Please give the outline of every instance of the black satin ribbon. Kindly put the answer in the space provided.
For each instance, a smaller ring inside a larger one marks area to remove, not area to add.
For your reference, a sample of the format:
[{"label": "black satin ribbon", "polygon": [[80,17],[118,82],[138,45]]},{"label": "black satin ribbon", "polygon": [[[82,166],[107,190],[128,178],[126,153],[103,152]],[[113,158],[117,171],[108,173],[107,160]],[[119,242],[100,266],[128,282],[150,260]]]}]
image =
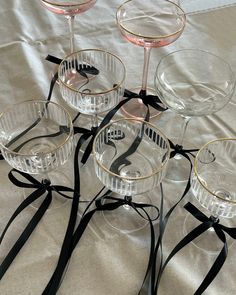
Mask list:
[{"label": "black satin ribbon", "polygon": [[224,264],[227,257],[228,249],[225,233],[227,233],[231,238],[236,239],[236,228],[230,228],[223,225],[219,223],[219,220],[212,216],[208,217],[204,214],[192,204],[189,201],[184,207],[188,212],[202,223],[199,225],[186,235],[175,247],[169,255],[166,260],[162,267],[161,271],[161,275],[169,262],[173,257],[175,255],[183,248],[188,244],[210,228],[213,228],[217,236],[223,244],[222,248],[212,266],[202,282],[198,288],[193,295],[198,295],[202,294],[206,290],[217,275]]},{"label": "black satin ribbon", "polygon": [[[128,205],[132,207],[141,218],[145,218],[149,223],[152,239],[153,239],[155,234],[154,232],[153,221],[159,217],[159,210],[156,206],[149,204],[139,203],[133,202],[131,197],[127,196],[123,199],[117,198],[110,196],[107,191],[105,194],[98,198],[98,194],[91,202],[87,207],[88,209],[95,200],[95,208],[89,211],[86,209],[77,227],[74,232],[71,247],[68,248],[68,254],[65,260],[60,265],[60,271],[55,271],[50,281],[50,285],[44,290],[43,295],[52,295],[56,294],[61,283],[62,277],[73,251],[77,245],[81,238],[86,228],[94,214],[99,211],[109,211],[114,210],[124,205]],[[154,208],[156,211],[156,216],[153,218],[150,217],[146,210],[147,208]],[[153,249],[150,250],[153,251]]]},{"label": "black satin ribbon", "polygon": [[[46,193],[46,195],[43,200],[36,212],[26,226],[15,243],[10,250],[2,262],[0,266],[0,280],[4,275],[19,252],[27,241],[39,222],[50,205],[52,200],[52,192],[55,191],[63,197],[70,198],[62,192],[69,192],[73,191],[73,190],[64,186],[57,185],[53,185],[47,180],[40,182],[31,176],[25,173],[19,171],[15,169],[10,171],[8,176],[10,181],[15,185],[22,188],[27,188],[36,189],[29,196],[25,198],[21,204],[16,209],[6,225],[0,237],[0,245],[8,229],[17,216],[28,206],[36,200],[41,197]],[[15,173],[20,175],[28,181],[26,182],[22,181],[16,178]]]},{"label": "black satin ribbon", "polygon": [[142,100],[143,102],[147,107],[150,106],[161,112],[166,111],[168,108],[163,107],[162,104],[162,103],[158,96],[154,95],[148,95],[145,90],[140,90],[139,94],[133,92],[129,90],[125,89],[124,96],[124,97],[131,98],[137,98]]},{"label": "black satin ribbon", "polygon": [[[172,150],[169,157],[173,158],[176,154],[180,154],[188,160],[190,165],[189,177],[182,195],[178,201],[171,207],[164,216],[164,201],[163,184],[160,185],[161,191],[160,213],[159,224],[159,236],[157,237],[157,241],[151,239],[151,244],[154,245],[154,250],[150,254],[149,261],[143,283],[139,292],[139,295],[156,295],[157,293],[161,277],[161,273],[163,262],[162,242],[166,227],[169,219],[175,209],[184,198],[188,192],[191,186],[190,176],[192,169],[192,162],[190,156],[195,157],[193,153],[194,152],[198,151],[198,149],[184,149],[182,146],[176,145],[169,139],[169,143]],[[157,267],[157,260],[159,256],[159,267]]]}]

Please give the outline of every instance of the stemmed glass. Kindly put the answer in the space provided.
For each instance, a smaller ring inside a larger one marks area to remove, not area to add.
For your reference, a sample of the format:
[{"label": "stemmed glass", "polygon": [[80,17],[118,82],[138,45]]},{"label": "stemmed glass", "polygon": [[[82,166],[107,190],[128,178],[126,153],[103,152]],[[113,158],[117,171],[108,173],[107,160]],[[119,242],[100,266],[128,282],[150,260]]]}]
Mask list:
[{"label": "stemmed glass", "polygon": [[98,127],[98,114],[112,109],[120,100],[123,96],[124,90],[125,73],[126,73],[124,64],[118,57],[108,51],[97,49],[85,49],[68,55],[61,63],[59,67],[58,74],[60,89],[63,98],[69,106],[82,113],[83,114],[91,115],[91,123],[92,127]]},{"label": "stemmed glass", "polygon": [[45,7],[50,11],[57,14],[62,15],[64,15],[67,20],[69,25],[70,37],[70,53],[74,52],[75,47],[74,42],[74,20],[76,15],[84,12],[91,8],[96,2],[96,0],[45,0],[40,0],[44,7]]},{"label": "stemmed glass", "polygon": [[[131,43],[144,47],[144,61],[141,87],[134,89],[137,91],[145,95],[147,93],[153,95],[155,91],[147,88],[148,71],[151,49],[154,48],[166,46],[178,39],[182,33],[185,25],[186,19],[185,14],[179,6],[170,1],[156,0],[149,0],[145,1],[139,0],[129,0],[122,4],[118,9],[116,15],[117,23],[122,36]],[[146,107],[140,99],[138,100],[131,100],[123,106],[122,110],[130,117],[144,118],[146,113]],[[151,117],[160,114],[157,110],[151,108]]]},{"label": "stemmed glass", "polygon": [[[0,148],[3,156],[8,163],[14,168],[22,172],[33,175],[40,182],[48,182],[55,184],[63,185],[69,187],[73,187],[68,176],[61,171],[56,170],[59,166],[64,164],[72,153],[74,146],[72,121],[68,112],[61,106],[53,102],[33,100],[31,101],[26,101],[15,104],[6,109],[0,116]],[[66,203],[66,198],[61,197],[55,192],[53,192],[54,196],[52,201],[51,208],[57,208]],[[41,202],[40,200],[36,200],[32,206],[38,208]],[[26,189],[25,193],[30,191],[30,189]]]},{"label": "stemmed glass", "polygon": [[[222,218],[223,223],[226,223],[236,215],[236,190],[235,186],[236,168],[236,138],[220,138],[206,143],[198,152],[194,162],[194,170],[191,177],[191,186],[193,194],[203,208],[207,209],[215,220]],[[206,236],[200,240],[194,241],[194,244],[200,248],[209,251],[218,250],[222,248],[222,244],[215,234],[214,230],[210,229],[206,232]],[[185,223],[185,230],[188,232],[196,226],[196,219],[192,218],[188,213]]]},{"label": "stemmed glass", "polygon": [[[125,118],[110,123],[101,129],[96,136],[93,145],[93,151],[96,174],[102,183],[113,192],[111,196],[117,196],[116,194],[127,197],[138,203],[153,203],[147,193],[154,189],[164,178],[169,157],[170,149],[168,141],[164,134],[153,125],[140,119]],[[147,221],[139,216],[130,205],[125,205],[115,210],[103,213],[108,224],[119,230],[126,231],[138,230],[147,224]]]},{"label": "stemmed glass", "polygon": [[[209,52],[198,49],[185,49],[170,53],[161,59],[157,67],[155,77],[155,84],[158,96],[161,100],[169,109],[182,116],[183,120],[183,125],[181,129],[181,133],[177,142],[178,146],[183,146],[187,126],[191,117],[200,116],[205,116],[210,115],[222,109],[229,101],[233,94],[235,86],[235,76],[229,64],[221,58]],[[177,154],[174,159],[170,161],[169,169],[166,177],[171,180],[178,181],[183,181],[187,179],[189,174],[188,166],[185,158]]]}]

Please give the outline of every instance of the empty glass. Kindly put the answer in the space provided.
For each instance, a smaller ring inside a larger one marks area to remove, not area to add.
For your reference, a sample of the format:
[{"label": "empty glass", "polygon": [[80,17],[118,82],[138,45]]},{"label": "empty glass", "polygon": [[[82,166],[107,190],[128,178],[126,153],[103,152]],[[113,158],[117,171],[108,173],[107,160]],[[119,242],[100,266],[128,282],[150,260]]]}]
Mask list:
[{"label": "empty glass", "polygon": [[84,12],[91,8],[96,2],[96,0],[49,0],[51,1],[45,0],[40,0],[43,6],[47,8],[50,11],[56,14],[63,15],[64,15],[68,22],[70,33],[70,53],[74,52],[75,47],[74,43],[74,20],[76,15]]},{"label": "empty glass", "polygon": [[[145,203],[149,204],[152,202],[148,196],[148,192],[152,191],[164,178],[169,157],[170,149],[168,141],[164,135],[153,125],[142,120],[127,118],[112,122],[100,130],[96,136],[93,147],[95,170],[98,177],[105,186],[113,192],[113,195],[118,194],[129,198],[138,203]],[[116,210],[104,213],[105,220],[113,227],[120,230],[129,231],[140,229],[148,222],[139,216],[130,206],[126,205]]]},{"label": "empty glass", "polygon": [[[236,169],[236,138],[221,138],[209,142],[202,147],[197,154],[194,163],[194,170],[191,179],[191,186],[193,194],[203,208],[205,208],[211,215],[215,219],[223,218],[221,220],[223,224],[227,224],[228,220],[226,219],[232,219],[236,214],[236,189],[235,185]],[[215,234],[213,229],[209,229],[201,240],[194,241],[195,245],[205,250],[212,251],[222,249],[222,244]],[[188,232],[196,226],[196,221],[188,215],[185,224],[186,231]]]},{"label": "empty glass", "polygon": [[[155,84],[158,96],[165,105],[171,110],[180,115],[185,119],[181,129],[181,133],[177,142],[178,146],[183,146],[185,132],[188,124],[191,117],[198,116],[205,116],[210,115],[222,109],[228,103],[232,96],[235,88],[235,76],[229,64],[221,58],[209,52],[198,49],[185,49],[170,53],[161,59],[157,67],[155,77]],[[187,179],[189,174],[189,169],[185,158],[178,154],[170,163],[169,170],[166,178],[177,181],[182,181]]]},{"label": "empty glass", "polygon": [[[123,37],[128,41],[136,45],[142,46],[144,49],[144,61],[142,77],[142,85],[134,90],[139,93],[155,95],[155,90],[148,88],[148,72],[151,49],[166,46],[172,43],[178,39],[184,30],[186,19],[185,14],[179,6],[170,1],[156,0],[148,0],[144,1],[140,0],[130,0],[123,3],[118,9],[116,15],[118,27]],[[145,118],[146,112],[147,112],[146,107],[141,100],[133,99],[124,105],[121,109],[125,112],[126,116],[132,117]],[[150,113],[151,117],[158,115],[160,112],[150,107]]]},{"label": "empty glass", "polygon": [[[26,101],[15,104],[6,109],[0,116],[0,147],[2,154],[5,159],[13,168],[26,173],[34,175],[38,181],[49,181],[53,184],[58,184],[73,188],[73,184],[70,183],[70,177],[61,171],[55,170],[67,161],[73,150],[74,145],[73,136],[73,128],[71,118],[68,112],[61,106],[53,102],[32,100],[33,101]],[[58,207],[65,203],[66,199],[53,192],[54,196],[51,206],[54,208]],[[40,199],[38,204],[37,200],[32,206],[39,207]],[[26,189],[25,193],[30,191]]]},{"label": "empty glass", "polygon": [[85,114],[91,115],[92,122],[91,123],[92,127],[98,127],[98,121],[97,114],[108,111],[118,104],[123,96],[124,90],[125,73],[126,73],[124,64],[118,57],[108,51],[96,49],[85,49],[68,55],[60,64],[58,73],[60,89],[63,98],[69,106],[82,113]]}]

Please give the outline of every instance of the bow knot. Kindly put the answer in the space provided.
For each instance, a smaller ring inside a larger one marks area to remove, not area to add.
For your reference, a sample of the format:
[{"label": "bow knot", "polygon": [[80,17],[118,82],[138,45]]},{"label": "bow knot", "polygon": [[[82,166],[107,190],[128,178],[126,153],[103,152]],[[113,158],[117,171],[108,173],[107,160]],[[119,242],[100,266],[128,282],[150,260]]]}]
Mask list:
[{"label": "bow knot", "polygon": [[213,227],[214,225],[219,223],[219,218],[212,215],[209,217],[209,220],[213,223]]},{"label": "bow knot", "polygon": [[187,153],[188,154],[192,155],[192,152],[195,152],[199,150],[197,149],[184,149],[183,146],[178,144],[174,144],[171,140],[168,140],[170,145],[170,147],[172,150],[170,154],[170,158],[172,158],[176,156],[178,154],[179,154],[187,158],[188,158],[188,157]]}]

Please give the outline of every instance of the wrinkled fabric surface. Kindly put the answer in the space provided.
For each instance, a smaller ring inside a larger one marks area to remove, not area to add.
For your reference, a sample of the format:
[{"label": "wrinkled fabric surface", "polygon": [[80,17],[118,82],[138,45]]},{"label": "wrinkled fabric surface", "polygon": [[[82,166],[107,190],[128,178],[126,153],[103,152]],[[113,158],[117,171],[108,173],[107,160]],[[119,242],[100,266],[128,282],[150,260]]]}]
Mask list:
[{"label": "wrinkled fabric surface", "polygon": [[[64,17],[50,13],[36,0],[10,0],[0,2],[0,111],[12,103],[31,99],[45,99],[48,93],[51,74],[55,69],[54,65],[45,60],[48,53],[63,58],[69,51],[68,26]],[[146,270],[150,239],[148,227],[131,233],[120,232],[110,227],[105,221],[101,213],[97,213],[94,217],[74,253],[58,294],[65,295],[137,295]],[[185,31],[177,41],[169,46],[152,50],[148,85],[153,87],[154,73],[161,56],[178,49],[197,48],[210,51],[220,56],[230,63],[234,72],[236,72],[236,1],[214,0],[182,0],[181,4],[188,14]],[[48,211],[33,234],[0,282],[0,295],[38,295],[42,293],[55,267],[69,216],[70,208],[70,200],[60,208]],[[117,27],[115,17],[116,8],[123,2],[119,0],[98,0],[95,6],[85,13],[76,16],[75,25],[76,49],[95,48],[106,49],[118,55],[124,61],[127,71],[126,88],[130,89],[141,84],[141,76],[143,60],[143,48],[134,45],[122,39]],[[193,294],[216,258],[216,254],[202,251],[191,243],[171,261],[165,271],[160,286],[159,295],[189,295]],[[189,125],[186,137],[194,146],[199,147],[208,141],[220,137],[236,137],[236,93],[231,102],[222,110],[211,116],[203,118],[194,118]],[[4,161],[0,161],[0,231],[16,207],[23,199],[23,191],[9,182],[7,175],[11,167]],[[210,295],[234,295],[236,289],[235,276],[236,266],[235,243],[230,246],[226,263],[205,294]],[[164,254],[167,255],[184,234],[184,222],[187,214],[182,205],[190,200],[199,206],[190,192],[176,209],[169,221],[164,238]],[[83,199],[89,200],[102,186],[95,176],[92,158],[81,170],[82,180],[81,194]],[[0,259],[4,257],[20,231],[32,215],[35,209],[28,207],[17,219],[11,227],[0,248]],[[169,110],[152,120],[171,140],[178,135],[181,119]],[[183,192],[185,183],[172,183],[164,180],[165,210],[171,207]],[[52,100],[61,103],[74,115],[74,111],[68,108],[62,99],[57,84],[53,93]],[[73,178],[73,156],[60,170]],[[159,205],[160,193],[158,188],[149,194],[153,203]],[[78,122],[83,125],[89,119],[83,115]],[[236,226],[236,220],[231,219],[232,226]]]}]

